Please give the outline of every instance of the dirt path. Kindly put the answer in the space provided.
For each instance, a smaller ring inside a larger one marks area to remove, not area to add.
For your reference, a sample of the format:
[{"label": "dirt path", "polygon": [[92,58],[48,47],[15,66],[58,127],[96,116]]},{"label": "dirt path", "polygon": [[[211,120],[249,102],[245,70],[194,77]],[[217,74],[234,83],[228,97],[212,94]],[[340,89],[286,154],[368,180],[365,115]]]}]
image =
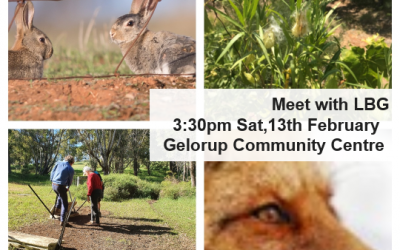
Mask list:
[{"label": "dirt path", "polygon": [[368,44],[362,40],[377,34],[385,38],[385,42],[390,46],[392,43],[392,19],[391,10],[386,8],[378,4],[355,4],[348,0],[340,0],[332,2],[328,6],[328,10],[337,5],[337,7],[334,13],[337,23],[343,24],[334,32],[340,39],[341,46],[347,46],[351,45],[355,46],[364,47]]},{"label": "dirt path", "polygon": [[149,120],[149,89],[191,89],[195,88],[195,78],[179,77],[162,77],[136,77],[113,79],[100,79],[94,80],[90,79],[61,81],[52,81],[38,80],[34,81],[10,80],[8,83],[8,95],[9,93],[8,108],[9,112],[8,116],[9,120],[49,120],[53,121],[60,120],[89,120],[93,121],[106,120]]},{"label": "dirt path", "polygon": [[[69,219],[72,227],[67,227],[63,239],[65,243],[63,245],[64,249],[97,249],[101,250],[110,249],[116,250],[129,249],[184,249],[186,250],[195,249],[195,240],[189,238],[176,232],[161,219],[133,218],[116,218],[108,211],[102,211],[102,217],[100,218],[101,226],[90,226],[90,207],[84,207],[79,211],[80,215]],[[42,236],[50,237],[58,239],[61,227],[58,225],[59,221],[49,220],[46,223],[36,224],[21,228],[20,232]],[[149,203],[149,210],[151,208]]]}]

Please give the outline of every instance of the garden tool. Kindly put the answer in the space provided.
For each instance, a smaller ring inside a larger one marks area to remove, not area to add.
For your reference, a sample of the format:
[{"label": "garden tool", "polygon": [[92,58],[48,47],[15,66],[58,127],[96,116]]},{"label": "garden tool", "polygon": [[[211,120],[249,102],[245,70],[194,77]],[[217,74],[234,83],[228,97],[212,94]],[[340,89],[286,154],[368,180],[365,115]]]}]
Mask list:
[{"label": "garden tool", "polygon": [[55,249],[55,250],[59,250],[64,249],[61,247],[63,236],[64,236],[65,228],[67,224],[70,217],[72,210],[72,206],[73,208],[76,201],[76,197],[72,202],[71,204],[72,204],[70,209],[66,216],[66,217],[62,226],[62,227],[59,239],[57,243],[57,245]]},{"label": "garden tool", "polygon": [[51,214],[53,219],[55,219],[54,215],[53,215],[44,203],[33,189],[30,185],[29,183],[28,186],[33,192],[43,205],[50,214]]},{"label": "garden tool", "polygon": [[87,201],[86,199],[84,202],[76,211],[77,212],[80,210]]},{"label": "garden tool", "polygon": [[[70,189],[68,189],[71,201],[72,203],[72,198],[71,194]],[[73,208],[75,214],[76,211],[75,208]]]}]

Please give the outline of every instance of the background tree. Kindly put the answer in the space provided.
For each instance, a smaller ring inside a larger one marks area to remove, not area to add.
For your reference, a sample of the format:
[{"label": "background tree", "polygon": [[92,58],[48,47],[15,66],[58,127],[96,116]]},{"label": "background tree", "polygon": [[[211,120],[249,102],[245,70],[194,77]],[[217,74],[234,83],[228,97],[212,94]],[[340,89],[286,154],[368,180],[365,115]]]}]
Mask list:
[{"label": "background tree", "polygon": [[110,173],[110,167],[113,160],[114,154],[114,148],[119,144],[122,137],[122,133],[120,133],[116,136],[118,130],[105,130],[98,129],[94,130],[77,130],[80,142],[84,145],[85,153],[96,160],[101,167],[105,176]]},{"label": "background tree", "polygon": [[190,169],[191,183],[192,187],[196,187],[196,180],[195,176],[196,168],[196,164],[195,162],[191,162],[189,163]]},{"label": "background tree", "polygon": [[49,174],[55,164],[56,161],[61,158],[60,147],[61,149],[61,144],[65,143],[69,139],[69,134],[64,130],[46,129],[48,130],[20,130],[20,139],[24,142],[29,144],[29,150],[31,158],[35,166],[35,174],[45,175]]}]

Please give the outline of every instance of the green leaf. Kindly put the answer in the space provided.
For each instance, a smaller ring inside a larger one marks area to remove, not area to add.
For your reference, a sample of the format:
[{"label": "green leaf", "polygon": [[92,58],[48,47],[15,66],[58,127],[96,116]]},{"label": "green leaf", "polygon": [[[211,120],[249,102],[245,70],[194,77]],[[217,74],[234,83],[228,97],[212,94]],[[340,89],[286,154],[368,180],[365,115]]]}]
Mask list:
[{"label": "green leaf", "polygon": [[235,11],[240,22],[241,22],[244,27],[245,25],[244,19],[242,14],[236,5],[230,0],[229,1],[229,2],[232,7]]},{"label": "green leaf", "polygon": [[224,13],[210,5],[207,4],[208,7],[216,12],[220,15],[224,17],[226,19],[231,23],[243,31],[245,31],[244,27],[238,23],[230,17]]},{"label": "green leaf", "polygon": [[257,41],[259,44],[264,54],[264,55],[268,62],[271,68],[272,71],[273,69],[273,67],[270,60],[269,56],[265,47],[261,38],[256,34],[253,35],[256,37]]},{"label": "green leaf", "polygon": [[249,20],[251,20],[255,14],[258,6],[259,0],[253,0],[252,3],[250,16]]},{"label": "green leaf", "polygon": [[336,26],[332,29],[330,31],[326,36],[329,37],[333,34],[336,29],[342,25],[340,24]]},{"label": "green leaf", "polygon": [[323,81],[329,77],[329,76],[338,72],[340,72],[340,69],[334,68],[336,69],[333,69],[325,73],[321,80],[322,81]]},{"label": "green leaf", "polygon": [[242,32],[238,34],[228,43],[227,47],[223,50],[223,51],[216,61],[216,63],[224,56],[235,42],[246,33]]},{"label": "green leaf", "polygon": [[366,85],[359,84],[353,83],[345,82],[346,85],[354,86],[359,88],[366,89],[374,89],[370,87],[369,87]]},{"label": "green leaf", "polygon": [[300,11],[301,7],[302,0],[297,0],[297,11]]},{"label": "green leaf", "polygon": [[290,9],[291,9],[289,5],[286,1],[287,0],[280,0]]},{"label": "green leaf", "polygon": [[205,23],[205,33],[209,33],[213,31],[213,27],[209,19],[206,9],[204,9]]},{"label": "green leaf", "polygon": [[336,64],[338,64],[345,68],[345,70],[346,68],[348,72],[353,76],[357,83],[358,83],[357,77],[356,77],[351,69],[344,63],[340,62],[336,62]]}]

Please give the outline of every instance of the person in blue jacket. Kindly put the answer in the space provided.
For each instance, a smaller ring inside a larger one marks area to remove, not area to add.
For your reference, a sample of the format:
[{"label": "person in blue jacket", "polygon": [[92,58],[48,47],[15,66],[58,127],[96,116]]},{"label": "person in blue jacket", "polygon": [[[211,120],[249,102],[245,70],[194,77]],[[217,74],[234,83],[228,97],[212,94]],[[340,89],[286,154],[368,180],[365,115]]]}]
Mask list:
[{"label": "person in blue jacket", "polygon": [[65,215],[68,209],[68,197],[67,192],[72,183],[74,174],[74,169],[71,167],[74,163],[74,156],[69,155],[64,158],[64,161],[57,162],[52,171],[50,177],[51,182],[52,180],[52,188],[58,196],[57,202],[56,204],[56,208],[61,208],[60,222],[61,227],[65,219]]}]

